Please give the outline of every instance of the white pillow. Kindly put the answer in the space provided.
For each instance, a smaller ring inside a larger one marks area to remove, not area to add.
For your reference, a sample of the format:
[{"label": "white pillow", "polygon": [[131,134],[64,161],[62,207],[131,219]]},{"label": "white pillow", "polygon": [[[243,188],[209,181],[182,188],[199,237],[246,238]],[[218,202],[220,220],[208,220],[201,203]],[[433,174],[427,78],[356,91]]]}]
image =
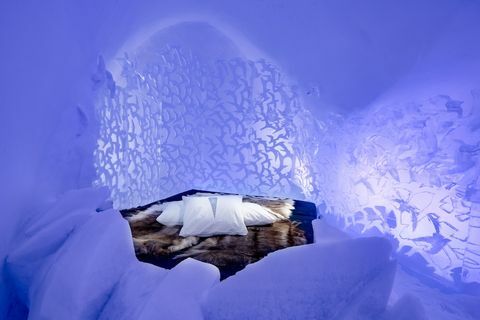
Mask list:
[{"label": "white pillow", "polygon": [[232,235],[246,235],[248,231],[244,222],[242,206],[243,204],[242,199],[243,197],[239,195],[223,195],[221,196],[216,196],[217,201],[216,205],[215,218],[215,226],[219,229],[224,233]]},{"label": "white pillow", "polygon": [[242,206],[244,222],[246,226],[271,224],[279,220],[271,211],[264,207],[258,204],[254,203],[247,202],[243,202]]},{"label": "white pillow", "polygon": [[183,201],[174,201],[172,202],[168,202],[164,204],[164,209],[162,213],[158,216],[156,220],[160,223],[169,226],[182,225],[183,223],[184,206]]},{"label": "white pillow", "polygon": [[228,195],[226,196],[211,196],[189,197],[183,197],[184,205],[184,220],[183,226],[180,232],[180,236],[206,236],[226,234],[231,235],[246,235],[248,232],[243,219],[242,206],[242,196]]}]

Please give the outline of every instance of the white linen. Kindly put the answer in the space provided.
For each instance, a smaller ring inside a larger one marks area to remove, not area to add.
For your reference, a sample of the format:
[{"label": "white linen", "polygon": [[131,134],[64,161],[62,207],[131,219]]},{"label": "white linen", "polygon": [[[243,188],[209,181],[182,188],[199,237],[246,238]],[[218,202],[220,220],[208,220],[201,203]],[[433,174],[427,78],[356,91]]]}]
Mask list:
[{"label": "white linen", "polygon": [[208,236],[225,234],[232,235],[246,235],[248,232],[243,218],[242,205],[242,197],[235,195],[222,195],[218,196],[183,197],[184,207],[183,226],[180,232],[180,236]]},{"label": "white linen", "polygon": [[168,202],[164,204],[164,208],[162,213],[158,216],[156,221],[167,226],[183,225],[184,205],[183,201],[174,201],[172,202]]},{"label": "white linen", "polygon": [[246,226],[271,224],[279,220],[279,218],[274,215],[270,210],[260,205],[255,203],[243,202],[242,205],[242,211],[244,222]]}]

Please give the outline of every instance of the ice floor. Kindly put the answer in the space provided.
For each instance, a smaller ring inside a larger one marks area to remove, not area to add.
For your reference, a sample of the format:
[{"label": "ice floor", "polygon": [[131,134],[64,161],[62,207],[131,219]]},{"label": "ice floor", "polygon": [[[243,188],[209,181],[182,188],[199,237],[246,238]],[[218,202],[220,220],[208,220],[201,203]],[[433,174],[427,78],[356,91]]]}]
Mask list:
[{"label": "ice floor", "polygon": [[458,293],[446,293],[436,288],[424,283],[417,278],[411,275],[399,267],[396,273],[393,288],[390,296],[389,305],[393,306],[403,295],[410,295],[420,299],[425,313],[425,319],[472,320],[480,319],[480,297],[476,296]]},{"label": "ice floor", "polygon": [[135,258],[129,227],[117,210],[109,209],[105,201],[106,193],[96,189],[72,190],[49,206],[46,211],[39,210],[26,213],[19,223],[21,230],[11,241],[2,264],[0,300],[0,319],[159,319],[303,319],[411,320],[422,319],[479,319],[479,297],[456,293],[446,293],[429,286],[402,270],[392,258],[392,249],[388,240],[378,237],[352,239],[322,220],[314,220],[315,244],[288,248],[272,253],[262,260],[248,266],[234,276],[220,282],[218,268],[189,258],[170,271],[140,262]]}]

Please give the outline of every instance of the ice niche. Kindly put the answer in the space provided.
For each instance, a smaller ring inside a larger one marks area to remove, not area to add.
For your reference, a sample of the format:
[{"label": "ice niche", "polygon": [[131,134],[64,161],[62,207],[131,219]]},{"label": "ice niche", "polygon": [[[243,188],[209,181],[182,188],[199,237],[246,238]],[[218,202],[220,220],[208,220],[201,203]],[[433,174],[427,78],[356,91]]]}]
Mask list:
[{"label": "ice niche", "polygon": [[407,102],[394,105],[378,105],[363,111],[346,115],[330,114],[321,109],[323,105],[307,104],[289,78],[268,59],[253,57],[216,28],[206,23],[185,22],[161,29],[136,46],[123,53],[113,65],[111,74],[101,63],[95,78],[98,94],[97,113],[100,123],[100,136],[95,154],[98,184],[109,187],[116,208],[122,209],[155,201],[169,195],[194,188],[250,194],[284,196],[317,202],[320,212],[353,235],[380,235],[389,237],[400,261],[418,272],[449,281],[480,282],[480,191],[479,179],[480,129],[478,93],[474,92],[472,102],[460,101],[446,95],[440,95],[422,102],[408,96]]}]

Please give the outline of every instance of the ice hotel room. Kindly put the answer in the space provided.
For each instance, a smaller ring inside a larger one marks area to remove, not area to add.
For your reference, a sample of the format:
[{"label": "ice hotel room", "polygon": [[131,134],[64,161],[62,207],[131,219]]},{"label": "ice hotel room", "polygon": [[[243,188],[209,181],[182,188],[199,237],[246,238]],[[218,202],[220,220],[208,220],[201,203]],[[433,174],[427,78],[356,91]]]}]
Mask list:
[{"label": "ice hotel room", "polygon": [[0,1],[0,199],[0,319],[11,320],[150,320],[308,319],[321,320],[480,320],[480,0],[136,0],[21,0]]}]

